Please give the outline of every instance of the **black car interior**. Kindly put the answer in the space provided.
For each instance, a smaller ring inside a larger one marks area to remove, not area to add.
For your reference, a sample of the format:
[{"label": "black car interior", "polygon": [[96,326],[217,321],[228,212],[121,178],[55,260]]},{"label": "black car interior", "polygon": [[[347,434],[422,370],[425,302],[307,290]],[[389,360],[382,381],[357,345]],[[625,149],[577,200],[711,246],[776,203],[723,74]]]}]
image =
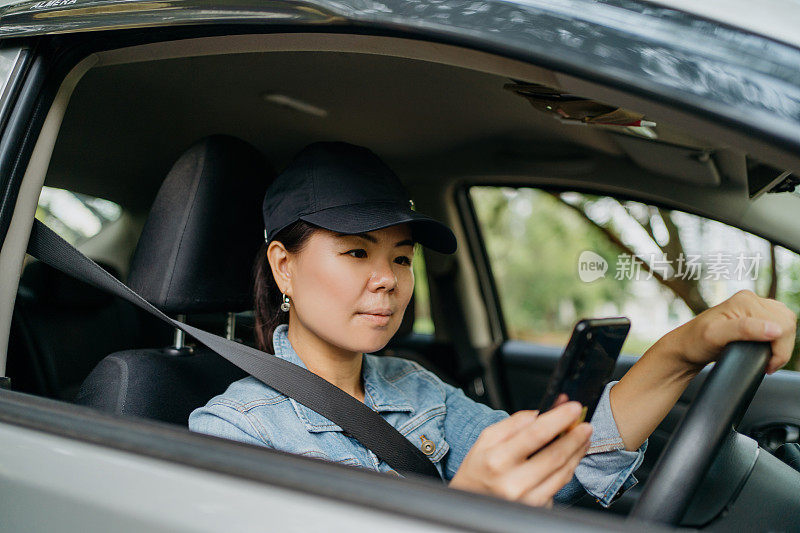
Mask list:
[{"label": "black car interior", "polygon": [[[106,355],[138,343],[151,345],[168,339],[169,331],[125,302],[62,273],[39,261],[32,261],[26,266],[21,279],[13,317],[10,351],[17,355],[9,361],[9,373],[15,376],[15,387],[41,395],[73,402],[81,384],[93,367]],[[114,268],[105,263],[103,267],[116,275]]]}]

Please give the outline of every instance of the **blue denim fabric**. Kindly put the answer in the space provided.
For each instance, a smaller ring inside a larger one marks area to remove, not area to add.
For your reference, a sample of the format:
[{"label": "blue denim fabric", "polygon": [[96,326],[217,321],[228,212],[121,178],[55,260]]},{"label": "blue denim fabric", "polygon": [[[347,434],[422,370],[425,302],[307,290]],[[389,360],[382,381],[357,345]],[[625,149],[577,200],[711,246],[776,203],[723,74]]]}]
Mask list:
[{"label": "blue denim fabric", "polygon": [[[509,416],[506,412],[493,409],[469,399],[461,390],[445,383],[415,362],[393,357],[365,354],[362,367],[366,405],[376,411],[429,457],[445,480],[450,480],[483,429]],[[213,398],[204,406],[194,410],[189,419],[190,430],[257,445],[266,446],[288,452],[389,473],[395,470],[354,439],[343,434],[341,428],[322,416],[251,377],[247,377],[231,384],[224,393]],[[637,483],[633,473],[642,461],[646,443],[637,452],[625,451],[611,412],[608,393],[612,383],[606,389],[591,422],[594,430],[588,455],[581,461],[572,480],[555,497],[556,502],[567,503],[588,492],[606,507],[619,494]],[[284,324],[276,329],[273,336],[275,355],[306,368],[289,342],[287,335],[288,326]]]}]

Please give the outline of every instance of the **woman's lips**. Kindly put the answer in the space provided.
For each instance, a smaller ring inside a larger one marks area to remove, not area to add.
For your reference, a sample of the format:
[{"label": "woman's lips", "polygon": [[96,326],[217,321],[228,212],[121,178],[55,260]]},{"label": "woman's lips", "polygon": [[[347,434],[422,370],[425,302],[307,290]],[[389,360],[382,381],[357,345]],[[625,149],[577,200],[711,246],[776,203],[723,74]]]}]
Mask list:
[{"label": "woman's lips", "polygon": [[359,316],[376,325],[383,326],[387,325],[391,319],[391,315],[383,314],[358,313],[358,317]]}]

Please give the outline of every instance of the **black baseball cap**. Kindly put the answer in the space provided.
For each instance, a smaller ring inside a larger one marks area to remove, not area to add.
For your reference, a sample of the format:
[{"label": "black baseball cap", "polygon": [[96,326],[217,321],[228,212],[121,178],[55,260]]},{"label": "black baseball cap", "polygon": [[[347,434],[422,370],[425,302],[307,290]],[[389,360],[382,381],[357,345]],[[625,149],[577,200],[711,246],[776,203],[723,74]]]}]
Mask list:
[{"label": "black baseball cap", "polygon": [[263,203],[266,242],[270,243],[281,230],[299,220],[333,231],[346,234],[363,233],[403,223],[409,223],[415,241],[433,250],[447,254],[455,252],[457,245],[455,235],[445,224],[413,210],[413,202],[393,171],[369,149],[344,142],[316,142],[302,149],[267,189]]}]

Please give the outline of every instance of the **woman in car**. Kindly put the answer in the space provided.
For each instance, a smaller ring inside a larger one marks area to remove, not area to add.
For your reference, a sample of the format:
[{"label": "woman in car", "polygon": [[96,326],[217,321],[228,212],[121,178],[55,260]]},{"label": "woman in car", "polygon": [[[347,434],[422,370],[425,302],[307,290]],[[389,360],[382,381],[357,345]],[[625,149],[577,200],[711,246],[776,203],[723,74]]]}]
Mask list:
[{"label": "woman in car", "polygon": [[[369,355],[385,346],[398,329],[415,287],[411,264],[415,242],[447,255],[456,249],[455,235],[445,225],[413,210],[411,200],[393,172],[370,150],[345,143],[315,143],[302,150],[269,188],[264,199],[265,244],[255,264],[255,321],[258,348],[310,370],[372,408],[426,454],[451,487],[494,495],[537,506],[570,501],[586,491],[605,506],[637,482],[632,474],[641,462],[650,435],[702,367],[716,358],[727,343],[737,340],[770,341],[773,349],[767,372],[774,372],[788,361],[794,342],[796,317],[784,304],[743,291],[660,338],[620,380],[607,385],[590,423],[576,424],[582,408],[575,402],[566,402],[547,412],[521,411],[511,415],[475,402],[416,363],[404,359]],[[384,472],[394,472],[391,467],[329,420],[249,376],[230,385],[227,390],[190,414],[190,430]]]}]

